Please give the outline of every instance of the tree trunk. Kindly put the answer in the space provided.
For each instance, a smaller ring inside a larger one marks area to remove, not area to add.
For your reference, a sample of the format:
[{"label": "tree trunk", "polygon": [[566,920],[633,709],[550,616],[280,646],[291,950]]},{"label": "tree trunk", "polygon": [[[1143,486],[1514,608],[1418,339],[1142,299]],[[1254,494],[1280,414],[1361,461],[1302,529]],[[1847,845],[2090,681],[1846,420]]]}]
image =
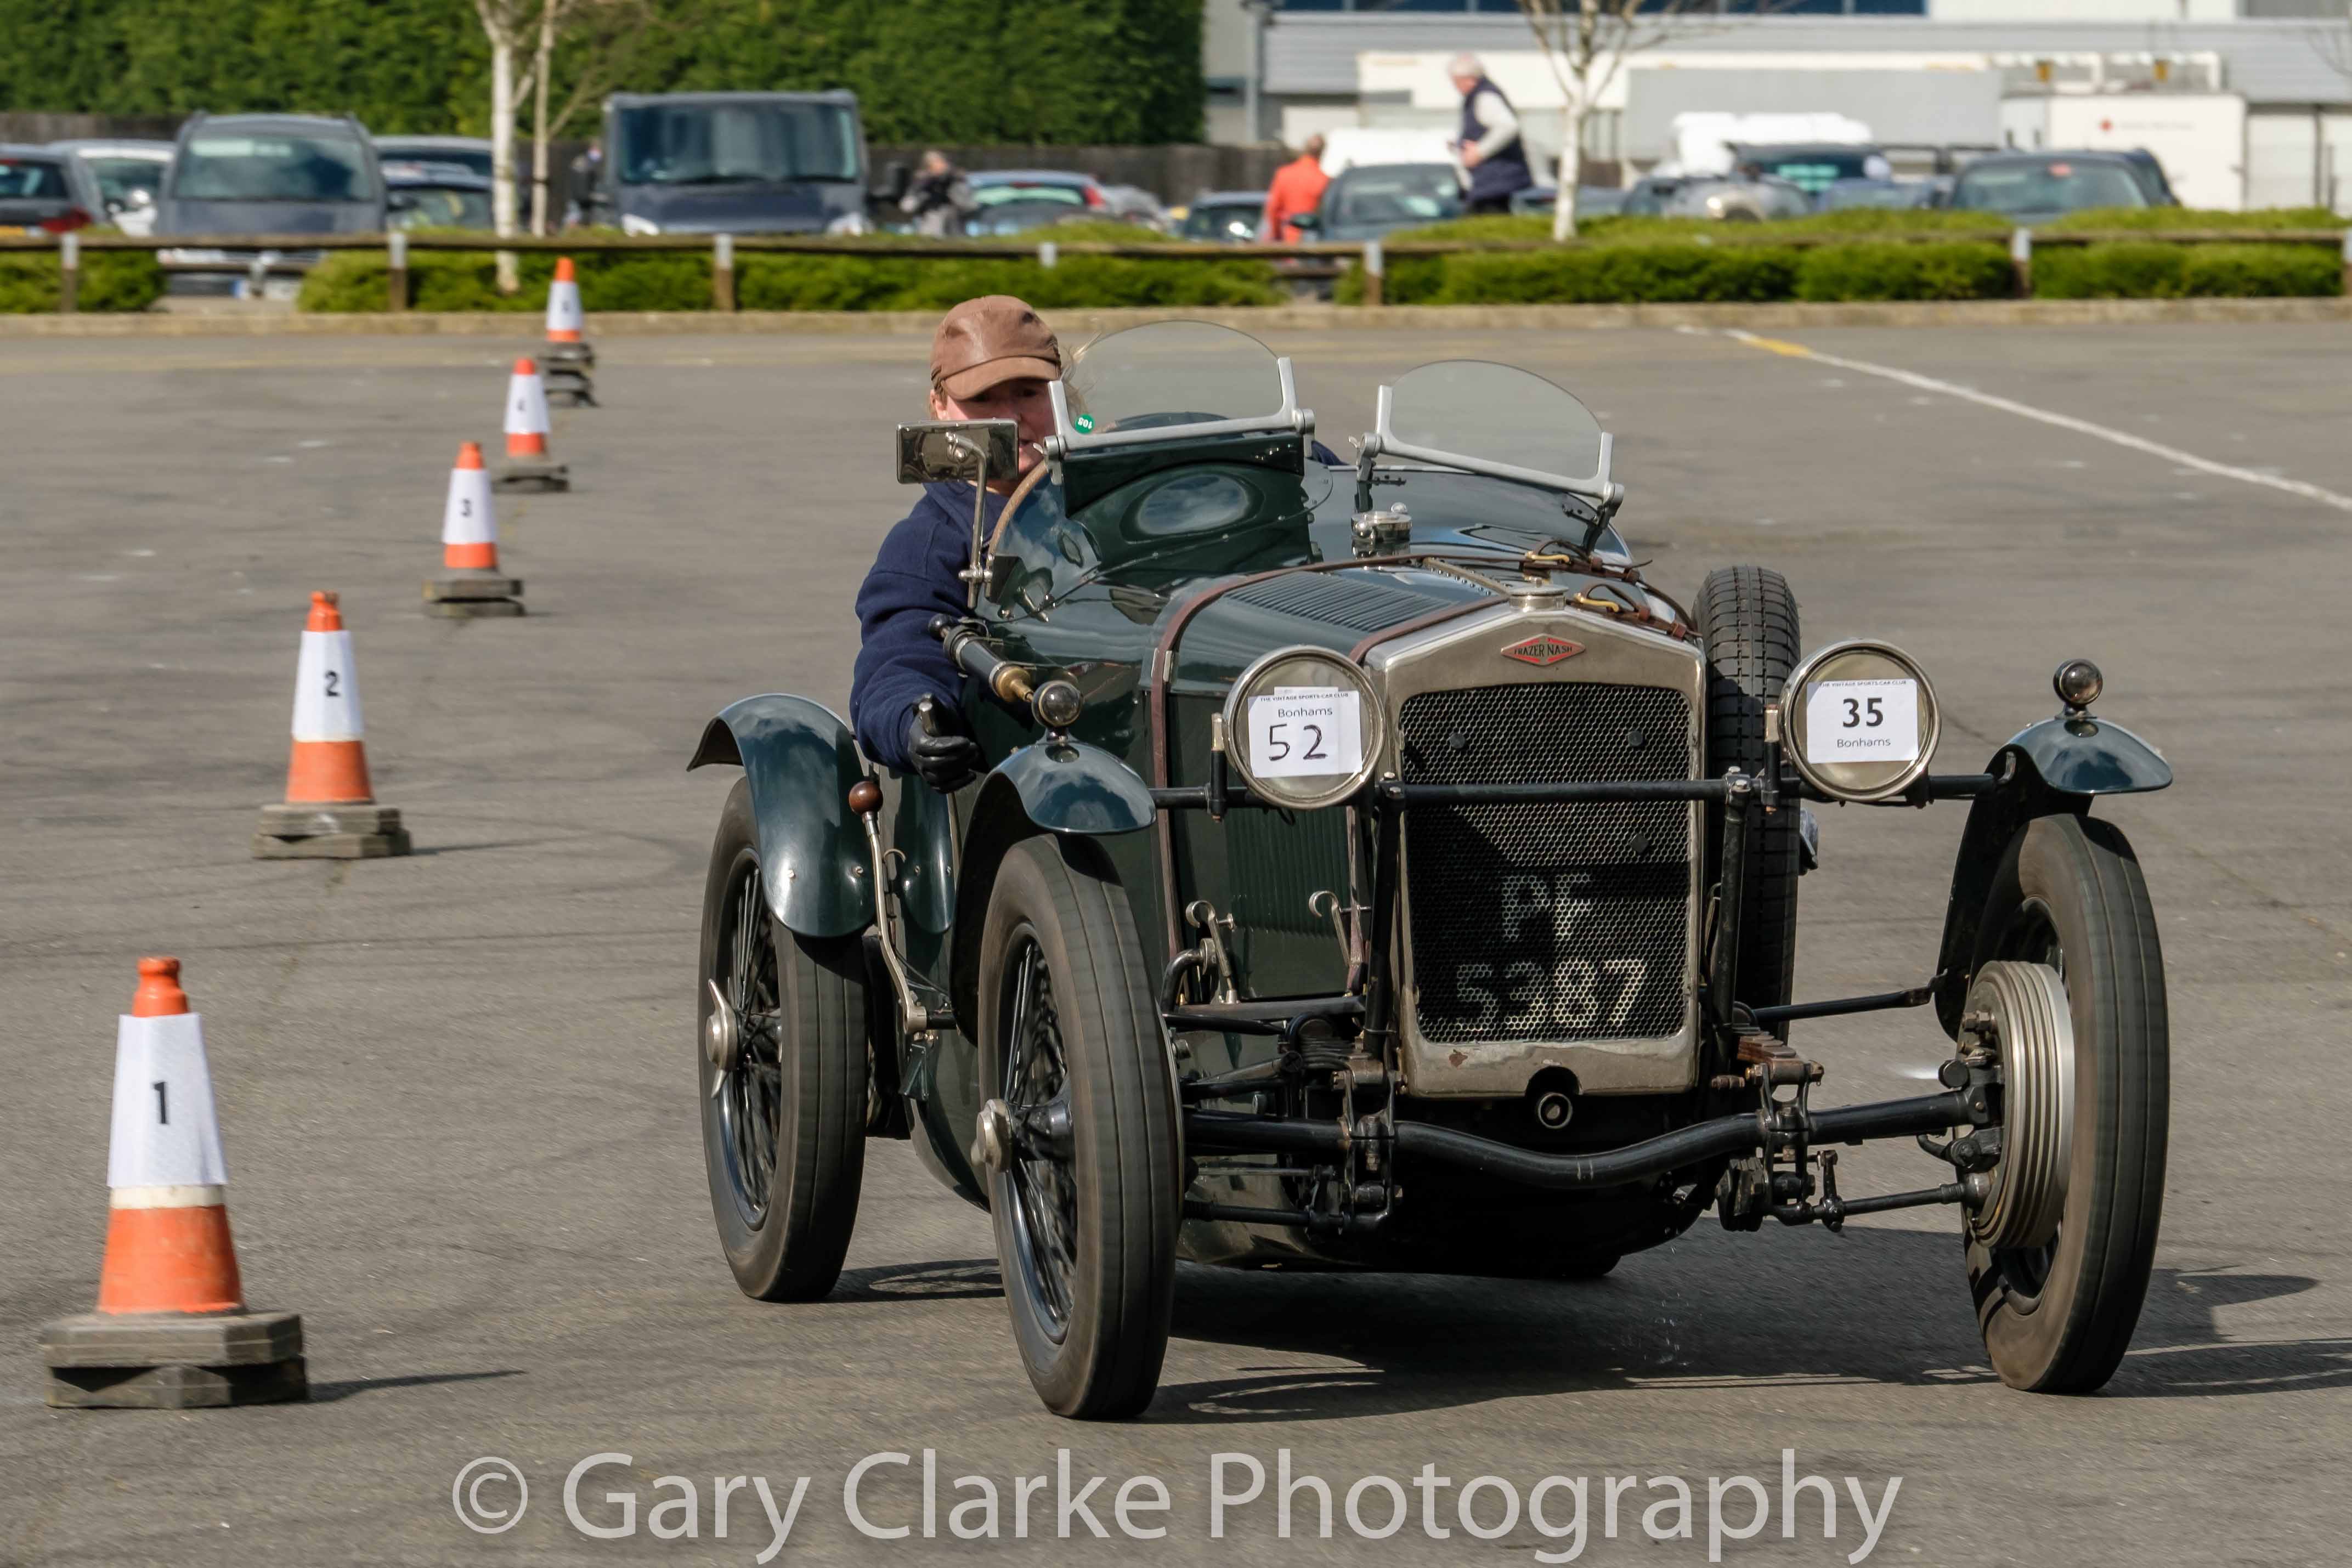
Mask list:
[{"label": "tree trunk", "polygon": [[557,5],[548,0],[542,5],[533,81],[534,94],[534,138],[532,152],[532,187],[530,229],[534,235],[549,234],[549,82],[556,37]]},{"label": "tree trunk", "polygon": [[[514,138],[516,115],[515,92],[515,47],[511,35],[494,35],[491,39],[491,138],[493,149],[493,215],[496,234],[503,237],[517,234],[518,207]],[[497,252],[497,284],[500,293],[512,294],[520,289],[519,266],[513,251]]]},{"label": "tree trunk", "polygon": [[1577,237],[1577,203],[1580,178],[1582,133],[1588,111],[1573,99],[1562,110],[1563,138],[1557,175],[1557,192],[1552,236],[1555,241],[1566,241]]}]

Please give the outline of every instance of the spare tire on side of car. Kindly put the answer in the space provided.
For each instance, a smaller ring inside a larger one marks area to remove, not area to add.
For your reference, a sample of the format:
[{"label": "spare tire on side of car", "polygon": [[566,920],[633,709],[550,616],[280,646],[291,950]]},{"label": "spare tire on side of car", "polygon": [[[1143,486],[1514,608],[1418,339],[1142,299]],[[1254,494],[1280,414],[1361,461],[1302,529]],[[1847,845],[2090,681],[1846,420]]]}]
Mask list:
[{"label": "spare tire on side of car", "polygon": [[[1765,706],[1781,698],[1788,676],[1801,658],[1800,616],[1796,600],[1784,576],[1765,568],[1745,566],[1718,569],[1706,577],[1693,609],[1694,622],[1705,646],[1707,664],[1706,745],[1708,774],[1717,778],[1734,767],[1752,776],[1766,768]],[[1740,920],[1735,1000],[1754,1008],[1781,1005],[1791,999],[1801,839],[1799,804],[1790,799],[1766,819],[1752,842]],[[1720,881],[1723,808],[1707,807],[1703,850],[1706,887],[1712,891]],[[1784,1022],[1770,1031],[1786,1039]]]}]

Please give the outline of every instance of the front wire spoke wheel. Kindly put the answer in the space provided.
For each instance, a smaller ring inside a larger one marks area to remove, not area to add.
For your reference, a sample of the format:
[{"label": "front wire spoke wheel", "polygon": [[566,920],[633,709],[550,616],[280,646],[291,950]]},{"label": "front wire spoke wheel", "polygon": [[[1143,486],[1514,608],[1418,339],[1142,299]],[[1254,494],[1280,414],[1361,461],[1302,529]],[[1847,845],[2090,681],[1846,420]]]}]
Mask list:
[{"label": "front wire spoke wheel", "polygon": [[1121,1418],[1142,1411],[1155,1393],[1172,1312],[1176,1235],[1181,1220],[1181,1158],[1175,1089],[1155,999],[1154,970],[1144,958],[1129,898],[1091,841],[1043,836],[1016,842],[1000,864],[981,933],[978,974],[981,1082],[1004,1118],[1001,1152],[985,1178],[1014,1339],[1038,1396],[1055,1414],[1087,1419]]},{"label": "front wire spoke wheel", "polygon": [[[2040,1393],[2085,1393],[2104,1385],[2122,1363],[2143,1305],[2160,1224],[2168,1133],[2168,1023],[2162,955],[2145,881],[2126,839],[2108,822],[2060,812],[2035,819],[2015,834],[1996,871],[1983,913],[1972,977],[1997,961],[2030,967],[2053,983],[2072,1043],[2061,1182],[2044,1188],[2057,1207],[2054,1226],[2029,1226],[2018,1244],[2000,1245],[2001,1227],[1988,1213],[1986,1240],[1964,1229],[1970,1285],[1990,1364],[2010,1385]],[[2053,1156],[2057,1144],[2011,1135],[2024,1130],[2016,1085],[2003,1084],[2003,1160]],[[2021,1164],[2011,1175],[2021,1179],[2035,1167]]]},{"label": "front wire spoke wheel", "polygon": [[[1048,1338],[1059,1344],[1066,1334],[1071,1301],[1071,1281],[1076,1270],[1076,1191],[1066,1165],[1027,1138],[1009,1166],[1016,1209],[1013,1218],[1021,1235],[1025,1282],[1037,1295]],[[1008,1046],[1002,1090],[1017,1125],[1025,1124],[1027,1112],[1041,1111],[1065,1092],[1061,1046],[1050,978],[1034,930],[1018,933],[1008,1018],[1003,1033]]]}]

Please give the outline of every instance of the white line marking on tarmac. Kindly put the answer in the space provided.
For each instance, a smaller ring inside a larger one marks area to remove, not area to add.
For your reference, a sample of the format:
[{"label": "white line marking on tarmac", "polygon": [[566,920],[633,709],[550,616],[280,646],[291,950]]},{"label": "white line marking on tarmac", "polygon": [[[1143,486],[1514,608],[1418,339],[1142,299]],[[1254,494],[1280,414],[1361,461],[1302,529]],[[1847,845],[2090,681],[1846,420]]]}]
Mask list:
[{"label": "white line marking on tarmac", "polygon": [[2283,492],[2341,511],[2352,512],[2352,497],[2272,473],[2216,462],[2130,434],[1941,380],[1892,367],[1831,355],[1791,342],[1765,337],[1738,329],[1729,329],[1726,335],[1754,348],[1874,376],[1953,397],[2102,440],[2169,461],[2183,470],[2195,471]]}]

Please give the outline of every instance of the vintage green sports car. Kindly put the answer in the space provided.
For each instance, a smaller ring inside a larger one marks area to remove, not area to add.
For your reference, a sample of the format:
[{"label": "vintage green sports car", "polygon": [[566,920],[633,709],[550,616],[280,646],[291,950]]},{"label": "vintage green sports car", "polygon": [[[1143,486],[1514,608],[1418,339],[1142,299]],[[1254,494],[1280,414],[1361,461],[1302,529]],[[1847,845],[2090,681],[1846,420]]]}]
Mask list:
[{"label": "vintage green sports car", "polygon": [[[976,508],[968,615],[933,627],[968,678],[962,708],[993,769],[951,797],[870,768],[835,714],[797,695],[747,697],[710,723],[692,762],[738,764],[706,884],[698,1052],[709,1185],[722,1247],[742,1290],[767,1301],[822,1297],[843,1267],[868,1137],[908,1137],[939,1178],[991,1212],[1017,1348],[1045,1404],[1074,1417],[1132,1415],[1152,1398],[1169,1332],[1176,1261],[1587,1279],[1685,1230],[1710,1205],[1736,1230],[1936,1204],[1958,1208],[1969,1280],[1992,1366],[2019,1388],[2083,1391],[2112,1375],[2137,1322],[2158,1225],[2168,1118],[2166,1002],[2159,947],[2142,875],[2122,834],[2088,813],[2095,796],[2164,789],[2171,772],[2151,747],[2089,713],[2102,677],[2085,660],[2058,667],[2059,715],[2028,726],[1975,773],[1931,774],[1939,716],[1927,674],[1887,643],[1845,641],[1801,657],[1797,606],[1780,576],[1748,567],[1714,571],[1687,609],[1644,581],[1617,532],[1610,439],[1570,393],[1528,371],[1475,361],[1427,364],[1385,387],[1352,466],[1322,460],[1285,361],[1240,332],[1169,322],[1095,341],[1055,390],[1058,433],[989,538]],[[1878,996],[1792,1000],[1795,906],[1813,800],[1907,806],[1972,801],[1928,977]],[[1955,1049],[1932,1095],[1826,1109],[1809,1103],[1823,1070],[1788,1043],[1796,1019],[1930,1005]],[[901,427],[902,479],[982,478],[1016,462],[1009,421]],[[1893,1197],[1840,1197],[1836,1145],[1916,1141],[1942,1179]]]}]

